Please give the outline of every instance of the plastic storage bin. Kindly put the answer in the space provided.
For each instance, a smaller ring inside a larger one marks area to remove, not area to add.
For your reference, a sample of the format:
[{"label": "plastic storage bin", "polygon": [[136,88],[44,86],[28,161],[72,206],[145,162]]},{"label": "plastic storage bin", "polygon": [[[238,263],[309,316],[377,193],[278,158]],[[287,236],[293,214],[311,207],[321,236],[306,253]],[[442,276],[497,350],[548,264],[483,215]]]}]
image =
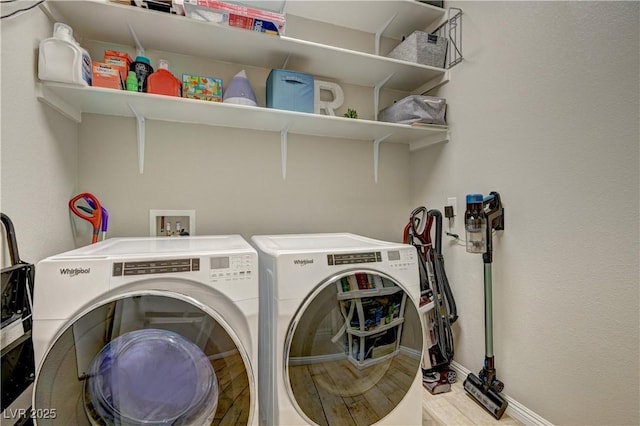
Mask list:
[{"label": "plastic storage bin", "polygon": [[310,113],[314,113],[314,78],[312,75],[300,72],[278,69],[273,69],[268,76],[266,86],[266,104],[267,108],[271,108]]},{"label": "plastic storage bin", "polygon": [[420,31],[415,31],[391,51],[388,55],[388,57],[440,68],[444,68],[447,48],[447,38]]}]

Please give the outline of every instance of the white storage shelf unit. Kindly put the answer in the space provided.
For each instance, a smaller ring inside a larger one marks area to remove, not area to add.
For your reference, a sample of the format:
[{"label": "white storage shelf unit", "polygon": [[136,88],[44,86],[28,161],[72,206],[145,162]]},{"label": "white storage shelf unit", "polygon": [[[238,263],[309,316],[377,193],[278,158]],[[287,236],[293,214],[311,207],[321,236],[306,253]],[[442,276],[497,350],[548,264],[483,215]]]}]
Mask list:
[{"label": "white storage shelf unit", "polygon": [[[379,363],[392,357],[399,353],[407,295],[400,287],[374,274],[354,273],[336,282],[340,311],[345,322],[345,329],[347,337],[348,358],[357,368],[364,368]],[[393,339],[379,344],[374,341],[377,336],[383,336],[388,331],[392,332]],[[386,305],[387,312],[382,316],[382,306],[383,300]],[[369,308],[376,309],[376,315],[372,316]],[[365,286],[358,283],[367,282]]]},{"label": "white storage shelf unit", "polygon": [[[85,0],[46,2],[46,9],[54,21],[64,22],[71,26],[78,38],[132,46],[138,41],[144,48],[268,69],[286,67],[341,83],[370,87],[374,90],[375,112],[379,91],[383,87],[407,92],[424,91],[449,80],[446,70],[284,36],[278,37],[106,1]],[[374,149],[374,174],[377,181],[379,145],[382,141],[409,144],[413,150],[449,139],[447,126],[412,126],[373,121],[217,103],[47,82],[39,85],[39,99],[77,122],[82,121],[82,113],[90,113],[134,117],[138,120],[138,149],[140,174],[144,166],[144,137],[145,119],[172,121],[280,132],[282,144],[282,173],[286,177],[286,146],[288,133],[372,141]],[[333,20],[355,29],[383,33],[388,29],[395,36],[441,22],[445,14],[444,10],[411,0],[400,1],[332,2],[332,8],[327,8],[326,2],[288,2],[288,13],[296,13],[306,18],[326,22]],[[340,21],[354,9],[366,7],[368,20]],[[192,40],[207,40],[196,43]]]}]

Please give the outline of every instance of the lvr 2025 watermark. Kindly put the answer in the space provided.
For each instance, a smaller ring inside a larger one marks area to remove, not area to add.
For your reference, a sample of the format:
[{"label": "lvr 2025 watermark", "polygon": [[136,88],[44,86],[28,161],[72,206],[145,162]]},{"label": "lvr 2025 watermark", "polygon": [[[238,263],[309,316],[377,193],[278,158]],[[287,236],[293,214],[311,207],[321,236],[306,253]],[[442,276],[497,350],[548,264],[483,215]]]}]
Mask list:
[{"label": "lvr 2025 watermark", "polygon": [[8,408],[2,414],[2,419],[14,419],[12,420],[28,418],[35,419],[55,419],[57,416],[57,410],[54,408],[42,409],[38,409],[28,408],[30,409],[20,408],[16,409]]}]

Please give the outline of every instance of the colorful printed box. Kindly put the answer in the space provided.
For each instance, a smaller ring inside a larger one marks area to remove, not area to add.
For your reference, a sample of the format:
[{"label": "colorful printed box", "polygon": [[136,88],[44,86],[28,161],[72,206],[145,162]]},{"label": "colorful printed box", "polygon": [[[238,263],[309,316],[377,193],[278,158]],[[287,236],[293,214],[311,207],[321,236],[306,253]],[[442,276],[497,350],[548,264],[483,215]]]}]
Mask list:
[{"label": "colorful printed box", "polygon": [[93,76],[92,86],[123,90],[123,87],[118,67],[107,63],[92,61],[92,78]]},{"label": "colorful printed box", "polygon": [[188,74],[182,74],[183,93],[183,97],[187,98],[218,102],[222,102],[223,88],[223,83],[221,79],[211,77],[199,76]]},{"label": "colorful printed box", "polygon": [[280,13],[214,0],[184,0],[184,7],[186,15],[194,19],[203,20],[269,34],[276,35],[284,35],[286,19],[285,15]]},{"label": "colorful printed box", "polygon": [[104,58],[103,62],[110,65],[115,66],[119,69],[121,76],[122,81],[125,82],[128,76],[130,65],[133,61],[129,54],[125,52],[121,52],[113,50],[105,50],[104,54]]}]

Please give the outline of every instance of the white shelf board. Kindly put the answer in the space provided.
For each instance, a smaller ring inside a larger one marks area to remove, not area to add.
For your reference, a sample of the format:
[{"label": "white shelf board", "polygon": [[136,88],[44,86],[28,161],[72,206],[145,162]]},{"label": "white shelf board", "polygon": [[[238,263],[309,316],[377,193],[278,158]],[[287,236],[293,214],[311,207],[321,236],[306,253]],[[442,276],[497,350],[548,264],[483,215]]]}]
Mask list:
[{"label": "white shelf board", "polygon": [[289,0],[286,5],[286,13],[317,21],[323,22],[370,33],[375,33],[380,30],[389,19],[393,17],[393,20],[383,32],[384,36],[398,40],[416,30],[434,29],[446,20],[447,10],[413,0],[373,1],[366,0],[348,1],[323,1]]},{"label": "white shelf board", "polygon": [[83,113],[89,113],[136,118],[131,106],[147,120],[156,120],[278,132],[288,129],[288,134],[299,134],[325,137],[373,141],[388,136],[384,142],[411,144],[428,142],[435,143],[447,140],[447,126],[427,126],[413,127],[409,125],[348,118],[239,105],[204,101],[143,93],[49,82],[40,82],[38,99],[78,122]]},{"label": "white shelf board", "polygon": [[282,68],[287,62],[287,68],[310,73],[318,77],[342,83],[373,87],[390,76],[385,88],[411,92],[431,81],[441,81],[447,70],[428,66],[283,36],[279,37],[145,9],[102,1],[80,1],[56,1],[47,3],[53,14],[73,28],[75,37],[81,41],[87,39],[131,46],[135,45],[130,30],[131,26],[143,48],[209,58],[219,61],[271,69]]},{"label": "white shelf board", "polygon": [[389,329],[398,326],[404,322],[404,318],[396,318],[390,322],[390,323],[378,326],[372,329],[364,331],[351,327],[347,328],[347,333],[356,336],[360,337],[364,337],[372,335]]}]

